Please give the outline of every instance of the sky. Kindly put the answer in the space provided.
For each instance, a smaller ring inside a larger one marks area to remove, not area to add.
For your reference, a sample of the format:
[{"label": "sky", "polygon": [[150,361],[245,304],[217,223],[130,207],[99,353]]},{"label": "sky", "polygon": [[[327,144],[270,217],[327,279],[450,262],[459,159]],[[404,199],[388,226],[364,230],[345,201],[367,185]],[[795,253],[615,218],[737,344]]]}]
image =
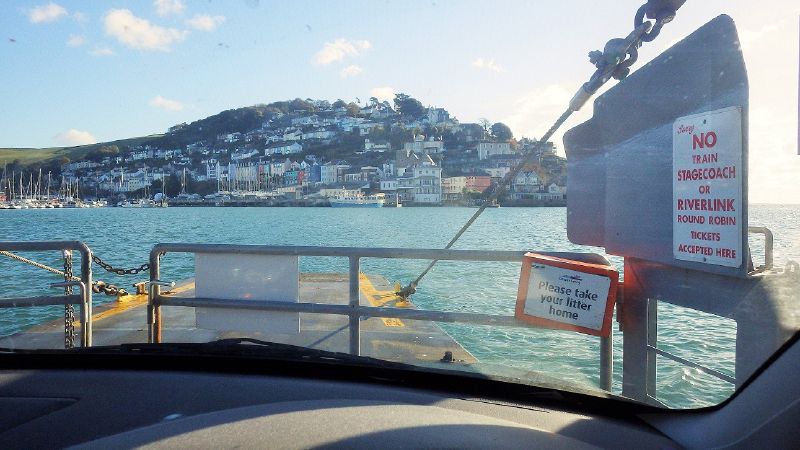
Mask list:
[{"label": "sky", "polygon": [[[57,1],[3,2],[0,10],[0,147],[44,147],[77,145],[158,133],[177,123],[194,121],[227,109],[298,97],[363,102],[372,96],[390,100],[398,92],[408,93],[426,105],[444,107],[461,122],[477,122],[480,118],[507,123],[517,137],[540,137],[593,70],[585,54],[631,31],[634,12],[643,1],[592,2],[587,0],[527,1],[312,1],[274,2],[254,0]],[[717,15],[726,13],[736,21],[750,79],[750,202],[800,203],[800,158],[798,154],[798,37],[800,1],[689,0],[654,42],[643,45],[636,69]],[[592,116],[589,103],[553,138],[560,152],[562,132]]]}]

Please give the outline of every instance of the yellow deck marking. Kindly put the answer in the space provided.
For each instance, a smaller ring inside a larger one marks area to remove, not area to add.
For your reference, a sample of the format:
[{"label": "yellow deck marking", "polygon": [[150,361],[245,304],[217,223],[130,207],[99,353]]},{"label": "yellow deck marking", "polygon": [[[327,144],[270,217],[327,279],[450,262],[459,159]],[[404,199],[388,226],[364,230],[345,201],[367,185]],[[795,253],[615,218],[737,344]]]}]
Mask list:
[{"label": "yellow deck marking", "polygon": [[[411,307],[411,303],[399,297],[392,291],[383,291],[376,289],[368,277],[361,272],[359,275],[361,291],[367,299],[371,306],[380,307],[386,306],[394,303],[392,306],[403,308]],[[108,309],[92,315],[93,322],[117,315],[131,309],[148,304],[148,294],[132,294],[130,295],[121,297]],[[394,318],[380,318],[386,327],[404,327],[405,325],[402,320]],[[174,288],[169,291],[170,294],[175,294],[189,290],[194,288],[194,283],[188,283]],[[80,327],[80,323],[77,319],[73,324],[77,327]]]},{"label": "yellow deck marking", "polygon": [[[129,294],[129,295],[120,297],[113,303],[110,305],[114,305],[108,309],[92,315],[92,320],[93,322],[117,315],[128,310],[148,304],[148,294]],[[189,290],[194,288],[194,283],[187,283],[184,285],[173,288],[168,292],[171,294],[175,294]],[[80,327],[80,323],[79,320],[75,320],[72,324],[76,327]]]},{"label": "yellow deck marking", "polygon": [[[399,297],[392,291],[381,291],[377,290],[365,274],[359,273],[360,289],[367,299],[371,306],[380,307],[387,306],[388,303],[395,302],[394,306],[407,308],[411,306],[410,302],[406,301]],[[390,327],[404,327],[402,320],[395,318],[381,318],[385,326]]]}]

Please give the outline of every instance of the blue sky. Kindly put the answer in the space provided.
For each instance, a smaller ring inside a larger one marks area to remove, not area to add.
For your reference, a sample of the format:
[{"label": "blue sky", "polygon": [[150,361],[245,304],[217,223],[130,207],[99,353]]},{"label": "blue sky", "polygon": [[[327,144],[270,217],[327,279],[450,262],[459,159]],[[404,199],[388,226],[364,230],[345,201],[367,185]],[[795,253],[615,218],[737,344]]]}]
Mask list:
[{"label": "blue sky", "polygon": [[[482,117],[509,124],[517,136],[539,136],[591,72],[585,53],[631,30],[633,14],[642,1],[593,2],[568,0],[527,2],[423,1],[308,2],[143,0],[139,1],[58,1],[4,2],[0,6],[0,62],[0,147],[43,147],[80,144],[163,132],[172,124],[199,119],[226,109],[297,97],[354,100],[405,92],[430,105],[443,106],[462,121],[476,121]],[[751,136],[764,136],[768,163],[751,165],[751,173],[763,174],[771,182],[750,187],[755,201],[782,182],[795,185],[800,168],[796,154],[797,114],[798,6],[788,0],[763,2],[690,0],[657,41],[642,48],[641,59],[643,63],[720,13],[729,13],[738,23],[751,79]],[[587,106],[565,129],[591,116]],[[800,187],[791,194],[800,202]]]}]

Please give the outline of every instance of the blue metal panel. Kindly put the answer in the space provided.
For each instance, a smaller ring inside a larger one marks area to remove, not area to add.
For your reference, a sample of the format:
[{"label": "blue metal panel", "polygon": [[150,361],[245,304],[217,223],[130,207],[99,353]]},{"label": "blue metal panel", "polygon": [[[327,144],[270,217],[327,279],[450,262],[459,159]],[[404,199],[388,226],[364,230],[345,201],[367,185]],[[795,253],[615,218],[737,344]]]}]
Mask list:
[{"label": "blue metal panel", "polygon": [[742,248],[747,249],[747,125],[748,89],[746,72],[735,26],[731,18],[723,15],[714,19],[668,50],[595,100],[593,118],[565,133],[564,144],[568,161],[568,236],[572,243],[604,247],[609,254],[635,257],[689,269],[742,277],[747,275],[749,254],[745,253],[745,263],[737,268],[675,260],[673,256],[673,208],[672,125],[678,117],[734,106],[741,107],[743,112],[743,157],[741,175],[743,181]]}]

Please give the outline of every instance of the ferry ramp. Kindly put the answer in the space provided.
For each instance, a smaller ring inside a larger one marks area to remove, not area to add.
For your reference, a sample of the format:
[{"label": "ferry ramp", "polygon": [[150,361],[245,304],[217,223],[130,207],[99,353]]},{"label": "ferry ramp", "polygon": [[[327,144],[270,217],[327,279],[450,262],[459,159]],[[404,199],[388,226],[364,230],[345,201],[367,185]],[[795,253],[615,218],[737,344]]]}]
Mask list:
[{"label": "ferry ramp", "polygon": [[[446,352],[451,352],[455,364],[473,364],[477,359],[434,322],[402,319],[373,317],[360,319],[361,355],[392,361],[413,364],[440,364]],[[244,333],[234,330],[223,331],[198,328],[196,310],[192,307],[162,306],[162,342],[197,343],[229,338],[246,337],[336,352],[348,352],[349,332],[348,317],[340,315],[300,313],[299,333],[272,333],[268,330]],[[147,294],[120,296],[116,301],[93,307],[93,346],[99,346],[147,342]],[[298,293],[301,302],[347,305],[349,296],[348,273],[301,273]],[[0,347],[17,348],[63,348],[64,336],[64,319],[50,321],[0,339]],[[359,300],[361,306],[407,308],[414,308],[413,303],[397,297],[384,276],[361,274]],[[161,295],[190,298],[195,297],[195,280],[185,280]]]}]

